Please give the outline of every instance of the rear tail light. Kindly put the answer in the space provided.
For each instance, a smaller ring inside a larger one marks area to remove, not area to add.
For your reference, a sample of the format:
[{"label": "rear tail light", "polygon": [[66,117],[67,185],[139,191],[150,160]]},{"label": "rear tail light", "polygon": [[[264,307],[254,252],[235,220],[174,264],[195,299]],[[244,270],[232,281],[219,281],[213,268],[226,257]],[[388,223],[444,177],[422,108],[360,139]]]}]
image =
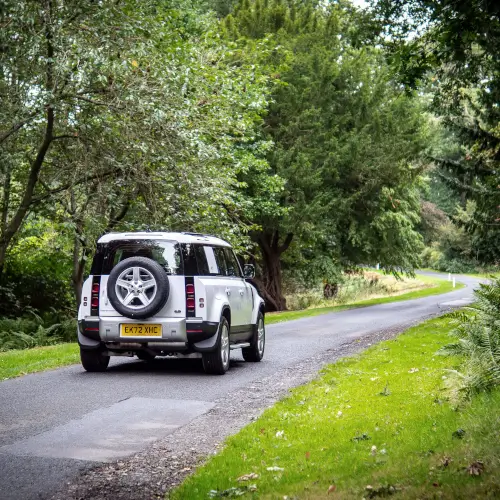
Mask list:
[{"label": "rear tail light", "polygon": [[91,291],[91,316],[99,316],[99,303],[100,281],[100,276],[94,276],[93,279]]},{"label": "rear tail light", "polygon": [[186,315],[191,317],[195,317],[195,309],[196,305],[195,298],[195,293],[194,278],[186,277],[185,290],[186,288]]}]

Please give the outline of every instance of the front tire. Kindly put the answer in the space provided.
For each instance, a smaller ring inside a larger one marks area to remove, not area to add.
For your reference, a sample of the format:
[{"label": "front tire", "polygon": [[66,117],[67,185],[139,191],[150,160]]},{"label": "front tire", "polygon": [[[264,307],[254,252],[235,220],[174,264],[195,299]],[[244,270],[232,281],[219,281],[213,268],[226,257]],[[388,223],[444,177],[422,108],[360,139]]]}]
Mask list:
[{"label": "front tire", "polygon": [[222,317],[219,326],[218,333],[218,337],[215,350],[214,351],[202,354],[202,360],[204,371],[208,374],[212,374],[223,375],[228,371],[230,362],[229,330],[229,324],[226,318]]},{"label": "front tire", "polygon": [[101,348],[88,350],[80,348],[80,356],[82,365],[85,370],[89,372],[104,372],[107,368],[110,360],[110,356],[105,354]]},{"label": "front tire", "polygon": [[265,330],[264,317],[262,313],[263,312],[259,312],[257,318],[257,327],[252,340],[251,346],[246,348],[242,348],[242,355],[245,361],[250,362],[260,362],[263,358],[265,347]]}]

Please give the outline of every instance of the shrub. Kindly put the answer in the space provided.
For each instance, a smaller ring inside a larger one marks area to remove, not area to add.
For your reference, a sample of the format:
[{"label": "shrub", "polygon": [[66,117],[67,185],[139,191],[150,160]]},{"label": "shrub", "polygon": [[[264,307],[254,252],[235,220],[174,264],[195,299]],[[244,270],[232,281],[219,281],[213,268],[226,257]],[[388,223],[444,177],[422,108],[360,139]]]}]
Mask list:
[{"label": "shrub", "polygon": [[33,318],[26,318],[10,319],[6,318],[0,319],[0,351],[4,351],[14,349],[22,349],[55,344],[62,342],[76,341],[76,321],[73,319],[65,319],[60,322],[53,322],[49,319],[48,321],[41,318],[33,314]]},{"label": "shrub", "polygon": [[493,279],[491,283],[481,284],[479,289],[475,291],[476,302],[471,306],[451,314],[456,326],[452,332],[456,341],[444,347],[439,353],[464,356],[464,363],[460,370],[451,371],[452,376],[449,383],[452,395],[456,399],[461,399],[478,392],[489,390],[496,386],[500,385],[500,279]]}]

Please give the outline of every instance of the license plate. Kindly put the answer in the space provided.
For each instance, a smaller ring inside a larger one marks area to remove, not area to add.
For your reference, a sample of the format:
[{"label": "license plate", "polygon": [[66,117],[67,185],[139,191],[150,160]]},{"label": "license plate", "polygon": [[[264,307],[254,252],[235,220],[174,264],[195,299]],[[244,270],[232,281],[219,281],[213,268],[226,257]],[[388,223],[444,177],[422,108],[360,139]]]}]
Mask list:
[{"label": "license plate", "polygon": [[162,337],[162,328],[160,324],[120,324],[121,329],[120,333],[121,337]]}]

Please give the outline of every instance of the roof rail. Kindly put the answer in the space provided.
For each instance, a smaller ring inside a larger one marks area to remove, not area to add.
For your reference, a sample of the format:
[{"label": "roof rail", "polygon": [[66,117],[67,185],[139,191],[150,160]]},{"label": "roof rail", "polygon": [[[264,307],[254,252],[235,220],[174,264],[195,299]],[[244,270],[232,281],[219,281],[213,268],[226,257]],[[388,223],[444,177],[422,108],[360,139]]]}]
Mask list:
[{"label": "roof rail", "polygon": [[209,235],[201,234],[203,233],[187,232],[181,232],[181,234],[195,236],[200,236],[205,237]]}]

